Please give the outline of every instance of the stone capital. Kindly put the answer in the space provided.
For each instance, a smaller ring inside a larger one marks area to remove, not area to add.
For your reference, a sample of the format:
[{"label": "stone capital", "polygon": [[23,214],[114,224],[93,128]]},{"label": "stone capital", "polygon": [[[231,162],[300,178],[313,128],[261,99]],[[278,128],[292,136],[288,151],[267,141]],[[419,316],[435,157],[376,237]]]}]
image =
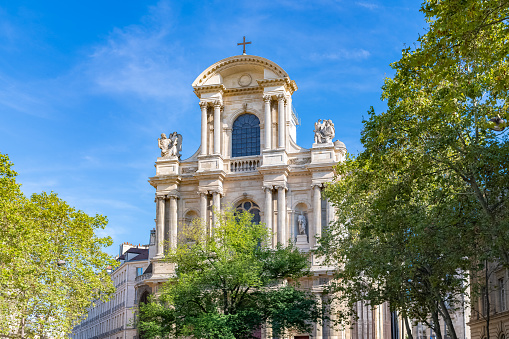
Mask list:
[{"label": "stone capital", "polygon": [[324,184],[322,183],[315,183],[311,185],[312,188],[319,187],[319,188],[323,188],[324,186]]},{"label": "stone capital", "polygon": [[271,191],[275,188],[271,185],[267,186],[264,186],[262,187],[263,191],[266,191],[264,192],[268,191],[273,192]]},{"label": "stone capital", "polygon": [[173,199],[171,198],[178,199],[180,198],[178,194],[176,193],[169,193],[171,194],[167,194],[166,197],[168,199]]},{"label": "stone capital", "polygon": [[263,94],[263,99],[265,103],[270,103],[272,99],[272,96],[270,95],[265,94],[264,96]]},{"label": "stone capital", "polygon": [[275,185],[274,188],[275,189],[279,191],[280,189],[283,190],[287,191],[288,189],[286,185]]},{"label": "stone capital", "polygon": [[283,94],[279,94],[277,97],[278,101],[280,101],[285,102],[286,100],[286,96]]},{"label": "stone capital", "polygon": [[216,107],[222,108],[223,106],[223,104],[221,100],[215,100],[213,104],[214,108],[218,108]]},{"label": "stone capital", "polygon": [[205,101],[201,101],[200,100],[199,105],[203,110],[204,106],[206,108],[208,104],[209,103]]},{"label": "stone capital", "polygon": [[156,193],[155,200],[154,199],[155,203],[157,200],[164,200],[166,199],[166,195],[157,195]]},{"label": "stone capital", "polygon": [[208,194],[213,195],[215,193],[219,194],[219,195],[221,198],[224,197],[223,191],[222,193],[220,190],[210,190],[209,189]]}]

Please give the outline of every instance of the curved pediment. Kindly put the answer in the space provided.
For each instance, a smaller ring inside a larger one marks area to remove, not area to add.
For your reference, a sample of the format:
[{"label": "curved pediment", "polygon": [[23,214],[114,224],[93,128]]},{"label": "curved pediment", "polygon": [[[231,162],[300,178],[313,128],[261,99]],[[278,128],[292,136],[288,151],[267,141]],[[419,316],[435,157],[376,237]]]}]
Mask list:
[{"label": "curved pediment", "polygon": [[210,86],[219,85],[223,85],[227,88],[258,86],[257,81],[269,79],[277,79],[288,78],[288,74],[277,64],[263,57],[248,55],[238,55],[221,60],[210,66],[199,75],[194,81],[192,85],[194,87]]}]

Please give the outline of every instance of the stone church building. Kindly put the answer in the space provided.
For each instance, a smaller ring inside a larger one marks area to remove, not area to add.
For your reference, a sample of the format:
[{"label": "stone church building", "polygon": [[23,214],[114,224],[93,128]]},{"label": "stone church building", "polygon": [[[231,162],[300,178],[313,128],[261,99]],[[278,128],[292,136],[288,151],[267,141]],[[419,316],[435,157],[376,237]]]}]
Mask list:
[{"label": "stone church building", "polygon": [[[175,270],[173,264],[162,262],[165,243],[175,248],[181,228],[197,217],[207,221],[209,230],[213,225],[213,211],[229,206],[251,212],[255,220],[263,222],[273,236],[271,246],[293,242],[304,252],[310,253],[312,277],[302,280],[302,286],[311,290],[323,299],[323,287],[332,277],[333,268],[323,266],[320,259],[309,252],[316,245],[316,241],[334,217],[333,206],[321,196],[324,183],[333,180],[333,166],[345,158],[346,148],[342,142],[334,140],[334,125],[331,120],[320,120],[313,126],[306,126],[304,130],[315,134],[315,141],[310,150],[298,146],[296,131],[298,119],[292,106],[292,97],[299,87],[279,65],[265,58],[245,54],[227,58],[215,63],[203,71],[192,84],[197,100],[197,114],[201,114],[201,146],[189,159],[180,160],[182,137],[175,132],[167,136],[163,133],[159,139],[161,155],[155,162],[156,174],[148,180],[156,192],[156,228],[154,245],[150,247],[150,266],[136,280],[138,302],[144,301],[149,294],[157,294],[159,288]],[[293,333],[292,338],[391,338],[391,318],[387,306],[373,309],[359,305],[360,318],[354,328],[344,330],[334,329],[327,323],[314,326],[313,333]],[[261,338],[269,337],[262,329]]]}]

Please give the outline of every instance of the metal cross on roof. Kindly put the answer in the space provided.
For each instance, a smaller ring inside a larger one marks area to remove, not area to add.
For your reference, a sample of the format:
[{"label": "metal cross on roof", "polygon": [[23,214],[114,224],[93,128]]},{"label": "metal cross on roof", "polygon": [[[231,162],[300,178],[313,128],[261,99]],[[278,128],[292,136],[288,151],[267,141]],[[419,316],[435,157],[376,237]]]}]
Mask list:
[{"label": "metal cross on roof", "polygon": [[250,42],[246,42],[245,37],[244,35],[243,40],[243,42],[241,43],[236,44],[239,45],[243,45],[243,55],[246,55],[246,52],[245,45],[250,44],[252,43]]}]

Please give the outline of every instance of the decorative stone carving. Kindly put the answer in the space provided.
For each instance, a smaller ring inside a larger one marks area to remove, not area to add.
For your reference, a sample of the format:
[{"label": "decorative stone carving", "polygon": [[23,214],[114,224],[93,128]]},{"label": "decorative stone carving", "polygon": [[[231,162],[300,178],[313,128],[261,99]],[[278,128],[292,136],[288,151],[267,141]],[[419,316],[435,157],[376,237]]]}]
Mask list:
[{"label": "decorative stone carving", "polygon": [[325,120],[319,119],[315,124],[315,129],[314,131],[315,135],[314,142],[317,143],[330,143],[334,137],[335,135],[335,130],[334,125],[330,119],[329,120]]},{"label": "decorative stone carving", "polygon": [[158,145],[161,150],[161,157],[169,158],[170,157],[176,157],[180,158],[180,153],[182,149],[182,136],[176,132],[174,132],[167,138],[164,132],[161,134],[161,138],[158,138]]},{"label": "decorative stone carving", "polygon": [[213,106],[216,107],[222,108],[223,106],[223,104],[221,100],[216,100],[215,102],[214,100]]},{"label": "decorative stone carving", "polygon": [[298,215],[297,219],[299,235],[306,235],[306,231],[307,223],[306,216],[301,212],[302,213]]},{"label": "decorative stone carving", "polygon": [[247,72],[239,77],[238,82],[239,86],[244,87],[248,86],[250,85],[252,81],[252,77]]},{"label": "decorative stone carving", "polygon": [[265,95],[267,94],[263,95],[263,99],[265,103],[270,103],[272,99],[271,95]]},{"label": "decorative stone carving", "polygon": [[289,164],[292,165],[303,165],[311,162],[311,158],[309,157],[305,157],[307,158],[300,158],[302,159],[296,158],[289,159]]},{"label": "decorative stone carving", "polygon": [[182,173],[187,174],[196,172],[199,169],[196,167],[185,167],[183,168],[182,169]]}]

